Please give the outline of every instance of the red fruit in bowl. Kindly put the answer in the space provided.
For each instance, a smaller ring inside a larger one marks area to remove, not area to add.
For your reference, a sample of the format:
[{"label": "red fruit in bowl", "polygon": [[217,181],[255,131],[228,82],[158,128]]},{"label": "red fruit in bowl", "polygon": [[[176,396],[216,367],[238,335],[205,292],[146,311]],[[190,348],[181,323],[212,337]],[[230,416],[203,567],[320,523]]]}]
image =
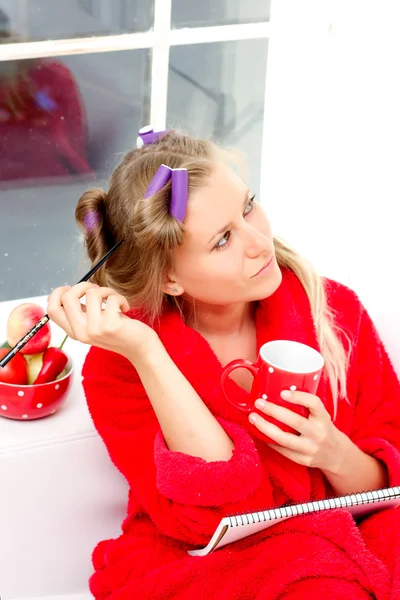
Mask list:
[{"label": "red fruit in bowl", "polygon": [[[45,311],[39,305],[32,303],[23,303],[14,308],[9,315],[7,323],[7,341],[13,348],[18,342],[41,319],[45,316]],[[46,323],[19,352],[27,355],[41,353],[49,346],[51,338],[51,333],[50,324]]]},{"label": "red fruit in bowl", "polygon": [[[27,384],[28,380],[28,369],[26,361],[23,356],[17,353],[8,363],[5,367],[0,367],[0,382],[9,383],[19,385],[23,385]],[[3,358],[9,352],[9,348],[0,348],[0,358]]]},{"label": "red fruit in bowl", "polygon": [[68,357],[60,348],[52,347],[46,350],[43,355],[42,367],[37,377],[33,383],[38,384],[54,381],[58,375],[60,375],[68,363]]}]

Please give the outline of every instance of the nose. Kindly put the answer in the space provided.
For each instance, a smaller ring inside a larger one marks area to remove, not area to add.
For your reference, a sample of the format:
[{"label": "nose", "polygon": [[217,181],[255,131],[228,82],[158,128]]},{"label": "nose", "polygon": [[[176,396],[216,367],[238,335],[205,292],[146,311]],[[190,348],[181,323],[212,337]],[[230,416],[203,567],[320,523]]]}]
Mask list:
[{"label": "nose", "polygon": [[246,224],[243,231],[245,251],[247,258],[255,258],[264,253],[268,253],[270,249],[271,243],[269,239],[265,235],[261,233],[254,227],[248,224]]}]

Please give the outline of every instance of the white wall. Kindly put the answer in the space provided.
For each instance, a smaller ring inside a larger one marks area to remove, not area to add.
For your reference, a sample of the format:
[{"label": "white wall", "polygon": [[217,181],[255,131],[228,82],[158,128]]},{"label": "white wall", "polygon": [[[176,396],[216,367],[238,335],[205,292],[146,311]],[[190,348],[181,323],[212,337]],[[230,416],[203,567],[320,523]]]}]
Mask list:
[{"label": "white wall", "polygon": [[400,18],[400,3],[396,0],[302,0],[273,0],[272,11],[273,29],[269,48],[267,129],[268,143],[262,198],[271,218],[274,232],[288,240],[313,261],[321,273],[346,283],[358,293],[375,322],[400,373],[400,289],[399,266],[400,250],[398,213],[400,189],[399,173],[400,159],[400,87],[398,83],[400,40],[397,29]]}]

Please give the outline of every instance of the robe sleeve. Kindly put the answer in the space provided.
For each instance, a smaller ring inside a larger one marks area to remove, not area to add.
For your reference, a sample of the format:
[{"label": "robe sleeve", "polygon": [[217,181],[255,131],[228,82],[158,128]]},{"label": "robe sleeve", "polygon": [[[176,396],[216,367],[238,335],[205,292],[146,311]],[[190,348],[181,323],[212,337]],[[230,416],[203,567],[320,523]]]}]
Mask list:
[{"label": "robe sleeve", "polygon": [[358,344],[358,389],[353,429],[351,437],[354,443],[363,451],[381,461],[387,468],[390,486],[400,486],[400,383],[384,345],[367,311],[363,307],[361,317]]},{"label": "robe sleeve", "polygon": [[232,457],[226,461],[207,462],[201,458],[168,450],[153,409],[135,369],[128,360],[118,354],[93,347],[89,351],[82,372],[85,395],[94,424],[105,444],[112,461],[127,480],[131,489],[131,493],[163,533],[190,543],[206,543],[221,519],[229,513],[239,512],[240,503],[258,489],[261,483],[263,472],[260,458],[251,436],[240,426],[218,418],[234,445]]}]

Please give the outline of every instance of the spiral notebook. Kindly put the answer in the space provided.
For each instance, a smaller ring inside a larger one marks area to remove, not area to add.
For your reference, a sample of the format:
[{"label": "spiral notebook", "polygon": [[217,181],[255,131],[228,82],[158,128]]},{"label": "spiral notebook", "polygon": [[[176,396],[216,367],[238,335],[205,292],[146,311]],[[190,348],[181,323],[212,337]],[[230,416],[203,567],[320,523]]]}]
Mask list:
[{"label": "spiral notebook", "polygon": [[189,551],[188,553],[193,556],[204,556],[226,545],[259,532],[280,522],[290,518],[305,514],[335,509],[344,509],[350,511],[356,520],[374,512],[389,508],[394,508],[400,505],[400,487],[391,487],[366,492],[353,494],[299,504],[289,505],[267,510],[225,517],[221,521],[207,546],[201,549]]}]

